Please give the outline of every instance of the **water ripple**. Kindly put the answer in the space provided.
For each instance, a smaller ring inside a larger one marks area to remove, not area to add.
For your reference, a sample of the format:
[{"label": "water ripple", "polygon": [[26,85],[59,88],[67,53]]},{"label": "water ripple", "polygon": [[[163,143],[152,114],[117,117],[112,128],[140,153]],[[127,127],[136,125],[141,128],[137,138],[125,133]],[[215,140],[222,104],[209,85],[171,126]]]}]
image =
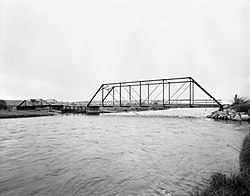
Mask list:
[{"label": "water ripple", "polygon": [[231,147],[238,147],[248,128],[249,124],[222,123],[201,118],[197,114],[191,117],[169,116],[159,114],[155,115],[145,113],[141,115],[108,115],[93,117],[78,115],[59,116],[53,117],[18,119],[14,121],[8,118],[0,123],[0,195],[99,195],[166,195],[170,193],[177,195],[187,195],[195,185],[204,185],[203,177],[208,177],[212,171],[229,169],[233,166],[237,166],[238,152]]}]

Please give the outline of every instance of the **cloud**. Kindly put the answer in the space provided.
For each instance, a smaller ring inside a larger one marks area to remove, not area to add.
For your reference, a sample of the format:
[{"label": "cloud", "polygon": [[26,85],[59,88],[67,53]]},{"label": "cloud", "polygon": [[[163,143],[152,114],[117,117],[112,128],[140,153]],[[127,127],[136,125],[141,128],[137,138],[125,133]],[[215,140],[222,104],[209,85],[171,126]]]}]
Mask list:
[{"label": "cloud", "polygon": [[[247,81],[250,72],[249,63],[249,26],[248,22],[249,14],[247,10],[248,4],[244,1],[173,1],[120,1],[116,0],[90,1],[32,1],[26,0],[21,3],[17,0],[1,1],[1,19],[0,42],[2,46],[0,50],[1,73],[5,78],[3,89],[7,97],[25,97],[36,97],[41,96],[69,100],[89,99],[101,83],[133,80],[187,76],[191,76],[204,85],[217,96],[229,99],[235,91],[244,93],[249,85]],[[15,82],[22,85],[22,92],[15,88]]]}]

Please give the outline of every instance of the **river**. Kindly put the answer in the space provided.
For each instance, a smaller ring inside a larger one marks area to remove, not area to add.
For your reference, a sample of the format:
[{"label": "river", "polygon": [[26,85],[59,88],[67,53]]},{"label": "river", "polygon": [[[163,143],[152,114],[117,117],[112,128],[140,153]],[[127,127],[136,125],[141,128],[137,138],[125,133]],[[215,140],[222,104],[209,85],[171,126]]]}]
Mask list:
[{"label": "river", "polygon": [[238,167],[238,156],[242,140],[249,130],[249,123],[216,121],[204,117],[210,111],[202,109],[195,109],[183,110],[174,109],[167,111],[134,112],[119,114],[110,114],[97,116],[75,115],[59,115],[51,117],[45,117],[10,119],[0,119],[0,195],[8,196],[17,195],[44,195],[49,196],[74,195],[94,195],[98,196],[125,195],[166,195],[170,193],[174,195],[188,195],[196,185],[202,187],[212,172],[217,171],[229,172]]}]

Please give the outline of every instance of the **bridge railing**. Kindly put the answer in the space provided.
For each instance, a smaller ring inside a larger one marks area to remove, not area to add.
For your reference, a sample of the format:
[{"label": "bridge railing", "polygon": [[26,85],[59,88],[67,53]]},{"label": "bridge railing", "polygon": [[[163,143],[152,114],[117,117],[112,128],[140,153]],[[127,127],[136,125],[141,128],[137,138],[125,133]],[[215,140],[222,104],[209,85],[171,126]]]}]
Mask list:
[{"label": "bridge railing", "polygon": [[[196,99],[194,102],[194,104],[215,104],[217,103],[213,100],[209,99]],[[222,103],[222,100],[221,99],[217,99],[218,102]]]},{"label": "bridge railing", "polygon": [[[210,99],[197,99],[190,103],[190,99],[175,99],[167,100],[168,99],[164,100],[164,105],[162,100],[152,100],[145,102],[142,103],[140,107],[151,107],[156,106],[169,107],[174,106],[172,107],[183,106],[196,106],[200,105],[201,106],[212,105],[216,106],[217,104],[214,100]],[[139,101],[131,101],[131,102],[128,100],[122,100],[121,102],[115,101],[105,101],[105,103],[103,106],[101,101],[93,101],[92,105],[103,107],[139,107],[138,102]],[[220,102],[221,102],[221,100],[217,100]]]}]

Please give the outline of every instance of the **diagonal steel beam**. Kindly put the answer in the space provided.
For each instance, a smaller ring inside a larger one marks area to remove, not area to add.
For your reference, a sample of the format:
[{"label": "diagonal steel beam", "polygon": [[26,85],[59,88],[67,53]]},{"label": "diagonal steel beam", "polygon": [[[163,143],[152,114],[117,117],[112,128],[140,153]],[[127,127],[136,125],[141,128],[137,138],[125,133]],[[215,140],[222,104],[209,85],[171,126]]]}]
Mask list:
[{"label": "diagonal steel beam", "polygon": [[89,102],[88,101],[87,107],[89,107],[91,103],[96,96],[100,91],[104,85],[103,83],[96,92]]},{"label": "diagonal steel beam", "polygon": [[198,83],[192,78],[191,78],[194,83],[204,92],[217,103],[220,107],[220,108],[224,108],[223,107],[220,102],[216,99],[210,94]]}]

